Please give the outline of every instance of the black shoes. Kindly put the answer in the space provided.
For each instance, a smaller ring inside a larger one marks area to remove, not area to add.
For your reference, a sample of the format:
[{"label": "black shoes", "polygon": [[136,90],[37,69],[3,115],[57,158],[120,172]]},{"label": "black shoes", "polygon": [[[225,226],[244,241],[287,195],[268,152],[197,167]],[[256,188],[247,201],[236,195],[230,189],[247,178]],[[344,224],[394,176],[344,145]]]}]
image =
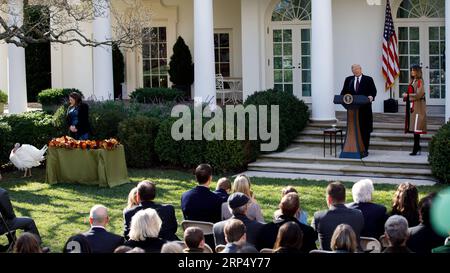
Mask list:
[{"label": "black shoes", "polygon": [[421,147],[420,147],[416,150],[415,148],[411,154],[410,152],[410,156],[422,155],[421,154]]}]

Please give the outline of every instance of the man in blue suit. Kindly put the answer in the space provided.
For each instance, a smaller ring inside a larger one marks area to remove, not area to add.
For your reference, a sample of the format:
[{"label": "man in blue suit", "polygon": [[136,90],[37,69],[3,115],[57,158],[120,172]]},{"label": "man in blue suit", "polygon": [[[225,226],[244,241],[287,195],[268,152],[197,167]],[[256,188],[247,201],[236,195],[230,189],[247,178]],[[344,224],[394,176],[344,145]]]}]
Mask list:
[{"label": "man in blue suit", "polygon": [[90,212],[90,216],[89,220],[91,225],[91,229],[87,232],[83,234],[86,238],[90,246],[93,253],[113,253],[116,248],[124,244],[124,238],[120,236],[107,231],[106,227],[109,222],[109,218],[107,208],[101,205],[97,205],[92,208]]},{"label": "man in blue suit", "polygon": [[196,179],[198,183],[198,186],[184,193],[181,198],[181,206],[185,220],[189,220],[209,222],[216,223],[221,221],[221,213],[222,199],[209,189],[212,179],[212,169],[210,165],[206,164],[201,164],[196,168],[195,173]]},{"label": "man in blue suit", "polygon": [[124,237],[128,239],[128,234],[130,229],[132,216],[133,217],[139,210],[151,208],[157,211],[158,215],[162,219],[162,224],[161,229],[159,234],[159,238],[164,239],[170,241],[176,241],[180,239],[176,235],[178,225],[177,220],[175,214],[175,208],[171,205],[164,205],[155,203],[154,200],[156,196],[156,184],[150,181],[143,181],[138,184],[137,189],[137,200],[140,204],[139,206],[129,209],[124,212]]}]

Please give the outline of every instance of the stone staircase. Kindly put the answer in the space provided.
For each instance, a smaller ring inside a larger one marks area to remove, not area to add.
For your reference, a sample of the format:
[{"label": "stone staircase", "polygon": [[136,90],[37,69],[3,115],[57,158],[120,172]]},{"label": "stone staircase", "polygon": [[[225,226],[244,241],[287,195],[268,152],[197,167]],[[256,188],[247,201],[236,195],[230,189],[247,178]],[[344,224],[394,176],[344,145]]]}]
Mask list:
[{"label": "stone staircase", "polygon": [[[413,157],[409,156],[413,146],[413,140],[412,135],[405,135],[403,131],[403,114],[375,114],[374,131],[371,138],[370,155],[362,160],[354,159],[339,159],[340,148],[338,136],[338,156],[330,155],[329,147],[327,146],[325,158],[323,152],[323,130],[331,127],[331,124],[310,123],[304,131],[298,136],[287,150],[282,152],[262,155],[256,162],[249,164],[248,171],[255,176],[265,176],[271,173],[270,178],[275,174],[291,174],[298,178],[308,178],[315,177],[320,180],[325,177],[329,180],[353,181],[357,178],[377,178],[381,183],[395,181],[399,183],[405,180],[422,182],[429,181],[431,185],[434,181],[428,162],[428,143],[444,122],[444,118],[439,116],[428,118],[428,134],[423,136],[421,141],[422,155]],[[346,117],[345,112],[338,112],[337,117],[339,121],[335,124],[344,131],[344,139],[345,141]],[[329,137],[326,142],[329,143]]]}]

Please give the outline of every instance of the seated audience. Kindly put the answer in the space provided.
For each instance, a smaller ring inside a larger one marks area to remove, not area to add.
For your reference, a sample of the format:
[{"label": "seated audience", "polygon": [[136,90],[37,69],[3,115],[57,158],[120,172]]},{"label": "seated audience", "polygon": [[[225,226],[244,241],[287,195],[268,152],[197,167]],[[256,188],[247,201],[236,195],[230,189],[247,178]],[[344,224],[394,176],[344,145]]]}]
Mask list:
[{"label": "seated audience", "polygon": [[303,240],[303,233],[298,225],[294,222],[287,222],[280,227],[274,247],[274,253],[301,253],[301,248]]},{"label": "seated audience", "polygon": [[78,234],[69,238],[65,245],[63,249],[63,253],[81,253],[85,254],[88,253],[92,253],[91,247],[88,240],[87,239],[83,234]]},{"label": "seated audience", "polygon": [[163,245],[166,241],[162,239],[158,238],[162,224],[162,222],[155,209],[145,209],[137,212],[133,217],[131,221],[131,226],[129,236],[131,239],[124,244],[132,248],[138,247],[144,249],[146,253],[159,253]]},{"label": "seated audience", "polygon": [[132,249],[127,252],[128,253],[145,253],[147,252],[143,249],[138,247],[136,247]]},{"label": "seated audience", "polygon": [[[264,219],[262,213],[261,208],[253,197],[251,190],[251,183],[248,177],[243,175],[238,175],[234,181],[233,186],[233,193],[239,192],[245,194],[250,200],[246,213],[247,217],[251,220],[255,220],[259,222],[264,223]],[[228,207],[228,204],[224,203],[222,205],[222,219],[225,220],[231,218],[232,216],[231,212]]]},{"label": "seated audience", "polygon": [[231,188],[231,182],[228,178],[224,177],[222,178],[220,178],[217,183],[216,191],[213,192],[222,198],[222,202],[227,202]]},{"label": "seated audience", "polygon": [[134,215],[139,211],[144,210],[149,208],[153,209],[157,211],[158,215],[162,221],[162,225],[159,237],[166,240],[178,240],[176,233],[178,226],[177,220],[175,214],[175,208],[171,205],[164,205],[155,203],[154,200],[156,196],[156,184],[150,181],[143,181],[138,184],[137,189],[137,193],[136,198],[139,205],[136,207],[128,209],[124,213],[124,237],[128,238],[131,220]]},{"label": "seated audience", "polygon": [[352,228],[352,227],[346,224],[341,224],[336,227],[336,229],[333,234],[331,241],[331,250],[336,253],[353,253],[357,252],[357,241],[355,233]]},{"label": "seated audience", "polygon": [[121,246],[117,247],[114,251],[114,253],[126,253],[131,250],[132,250],[132,248],[127,246]]},{"label": "seated audience", "polygon": [[[259,235],[259,233],[264,224],[261,223],[255,220],[251,220],[247,217],[246,213],[248,209],[248,205],[250,201],[249,197],[242,193],[239,192],[231,194],[228,200],[227,204],[233,215],[230,219],[236,219],[242,221],[246,227],[247,233],[247,242],[255,246]],[[224,231],[224,227],[229,220],[225,220],[218,223],[214,224],[213,231],[214,235],[215,245],[222,245],[226,244],[225,239]]]},{"label": "seated audience", "polygon": [[231,220],[227,222],[224,228],[225,238],[225,239],[227,243],[221,253],[237,253],[238,250],[242,247],[246,245],[246,228],[243,222],[239,220],[235,219],[231,219]]},{"label": "seated audience", "polygon": [[433,193],[421,199],[419,203],[419,210],[420,224],[416,226],[409,229],[409,238],[407,242],[407,247],[412,251],[416,253],[431,253],[432,249],[439,247],[445,241],[445,237],[443,237],[437,234],[432,227],[431,223],[430,214],[431,207],[436,194]]},{"label": "seated audience", "polygon": [[[307,212],[300,208],[299,212],[297,213],[296,217],[299,221],[299,222],[303,224],[308,225],[308,224],[307,220],[308,216]],[[288,186],[282,189],[282,197],[289,193],[293,192],[298,194],[297,190],[292,186]],[[279,209],[274,212],[274,219],[277,219],[281,214],[281,209],[280,211]]]},{"label": "seated audience", "polygon": [[312,226],[317,232],[319,235],[319,239],[322,251],[323,250],[329,251],[331,249],[330,244],[332,236],[336,228],[340,224],[347,224],[352,227],[356,235],[359,244],[360,233],[364,226],[364,218],[362,212],[359,210],[348,208],[345,205],[346,192],[345,187],[341,182],[333,182],[328,185],[326,191],[327,196],[326,199],[329,210],[325,211],[316,212],[313,219]]},{"label": "seated audience", "polygon": [[404,216],[407,220],[409,226],[413,227],[419,224],[418,199],[418,191],[416,187],[412,184],[408,182],[406,182],[399,185],[394,195],[392,208],[391,215],[399,215]]},{"label": "seated audience", "polygon": [[184,241],[187,247],[187,248],[182,251],[185,253],[204,253],[205,239],[203,231],[199,228],[195,227],[190,227],[185,230],[184,235]]},{"label": "seated audience", "polygon": [[279,229],[284,224],[288,222],[295,222],[299,226],[302,231],[303,235],[303,241],[301,249],[301,253],[308,253],[312,250],[316,249],[317,234],[312,227],[302,224],[298,220],[295,216],[299,210],[299,196],[295,193],[289,193],[283,197],[280,203],[279,207],[282,213],[278,218],[271,223],[265,224],[261,229],[257,243],[257,249],[269,248],[273,249],[275,244]]},{"label": "seated audience", "polygon": [[16,253],[28,254],[33,253],[42,253],[42,249],[41,249],[39,241],[36,235],[32,233],[26,232],[24,232],[16,241],[15,243],[13,252]]},{"label": "seated audience", "polygon": [[[2,216],[8,227],[7,229],[4,225],[3,221],[0,222],[0,234],[4,234],[8,232],[8,230],[22,230],[26,232],[32,233],[36,235],[36,239],[38,240],[39,244],[41,244],[41,240],[39,232],[33,219],[26,217],[16,217],[8,192],[4,189],[0,187],[0,212]],[[13,241],[13,237],[15,236],[15,232],[13,231],[11,235],[8,233],[7,235],[10,245]]]},{"label": "seated audience", "polygon": [[196,168],[195,173],[196,179],[199,185],[196,187],[182,194],[181,201],[181,206],[184,217],[185,220],[202,221],[215,223],[221,221],[221,210],[222,200],[219,196],[215,194],[209,189],[212,179],[212,169],[210,165],[206,164],[201,164]]},{"label": "seated audience", "polygon": [[364,219],[364,226],[361,232],[360,236],[367,237],[371,237],[377,239],[384,234],[384,225],[388,217],[386,208],[385,206],[376,204],[372,202],[372,200],[374,189],[373,182],[369,179],[364,179],[354,184],[352,188],[352,193],[354,202],[346,206],[352,209],[357,209],[361,211],[363,215]]},{"label": "seated audience", "polygon": [[239,248],[237,252],[238,253],[248,254],[253,253],[260,253],[253,245],[249,244],[245,244],[245,245]]},{"label": "seated audience", "polygon": [[128,197],[127,207],[124,209],[124,213],[128,210],[132,209],[138,206],[139,206],[138,198],[137,193],[138,195],[138,189],[139,188],[135,187],[130,190]]},{"label": "seated audience", "polygon": [[84,235],[88,241],[91,247],[92,253],[113,253],[116,248],[124,243],[123,237],[117,235],[109,232],[106,229],[106,227],[109,223],[109,218],[107,208],[101,205],[95,205],[90,211],[90,215],[89,220],[91,228],[88,232],[84,233]]},{"label": "seated audience", "polygon": [[393,216],[389,217],[385,224],[385,234],[386,238],[389,242],[390,246],[385,249],[382,253],[412,253],[412,251],[407,248],[406,243],[408,239],[409,235],[408,226],[408,222],[406,218],[402,216],[398,215]]},{"label": "seated audience", "polygon": [[161,253],[183,253],[183,248],[179,243],[175,242],[168,242],[164,244],[161,250]]}]

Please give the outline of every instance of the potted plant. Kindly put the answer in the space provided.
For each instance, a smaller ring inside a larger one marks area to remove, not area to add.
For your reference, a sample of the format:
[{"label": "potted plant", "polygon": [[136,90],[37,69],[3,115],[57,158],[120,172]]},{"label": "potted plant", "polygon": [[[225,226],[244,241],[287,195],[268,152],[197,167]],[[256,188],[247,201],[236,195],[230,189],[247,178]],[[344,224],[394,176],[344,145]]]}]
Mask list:
[{"label": "potted plant", "polygon": [[4,113],[4,106],[8,101],[8,95],[4,92],[1,90],[0,91],[0,115]]},{"label": "potted plant", "polygon": [[184,92],[186,98],[190,98],[191,86],[194,81],[194,66],[192,60],[192,56],[189,47],[185,43],[182,37],[178,37],[177,41],[173,47],[173,54],[170,61],[169,65],[169,69],[170,81],[174,84],[173,87],[180,90]]}]

